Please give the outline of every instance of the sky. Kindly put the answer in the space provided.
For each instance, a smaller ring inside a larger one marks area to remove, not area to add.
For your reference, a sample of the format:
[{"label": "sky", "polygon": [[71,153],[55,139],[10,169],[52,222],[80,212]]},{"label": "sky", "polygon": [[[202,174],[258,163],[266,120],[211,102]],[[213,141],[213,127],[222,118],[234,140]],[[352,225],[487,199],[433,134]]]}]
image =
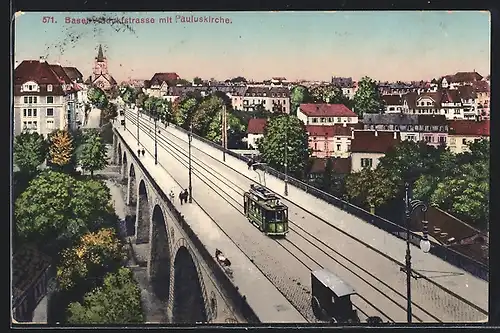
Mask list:
[{"label": "sky", "polygon": [[[190,80],[196,76],[223,80],[241,75],[248,79],[261,80],[279,76],[292,80],[330,80],[332,76],[352,77],[357,80],[364,76],[383,81],[403,81],[429,79],[462,71],[476,71],[485,76],[490,73],[490,13],[475,11],[452,12],[442,11],[364,11],[353,12],[339,11],[335,12],[156,12],[43,13],[37,12],[18,13],[15,22],[15,61],[38,60],[42,55],[50,62],[76,67],[87,77],[91,75],[92,65],[100,43],[103,47],[110,73],[119,82],[130,79],[149,79],[157,72],[176,72],[183,78]],[[88,23],[66,22],[87,17],[142,19],[155,22]],[[185,22],[192,16],[204,18],[201,22]],[[159,22],[162,17],[168,22]]]}]

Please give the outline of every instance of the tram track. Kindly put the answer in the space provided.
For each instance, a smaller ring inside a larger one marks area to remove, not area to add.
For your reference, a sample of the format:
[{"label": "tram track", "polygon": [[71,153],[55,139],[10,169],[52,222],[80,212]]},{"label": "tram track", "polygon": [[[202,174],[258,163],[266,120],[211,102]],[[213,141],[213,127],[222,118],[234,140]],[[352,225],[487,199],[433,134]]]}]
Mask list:
[{"label": "tram track", "polygon": [[[486,310],[416,271],[412,269],[412,274],[416,275],[416,281],[412,283],[413,294],[412,303],[414,306],[414,310],[419,307],[419,303],[426,303],[426,309],[422,316],[429,317],[428,313],[432,313],[430,317],[434,320],[440,322],[454,322],[458,321],[473,322],[483,319],[489,315]],[[399,283],[404,283],[404,275],[399,272],[399,268],[404,268],[404,264],[343,230],[297,204],[278,194],[282,201],[290,208],[296,207],[300,211],[302,211],[320,221],[324,224],[324,228],[313,230],[317,234],[324,234],[324,232],[329,232],[325,228],[329,228],[357,242],[386,260],[385,265],[389,270],[384,273],[390,275],[392,273],[400,279]],[[216,160],[216,166],[220,165],[233,171],[239,177],[243,178],[251,183],[258,183],[253,179],[237,170],[215,157],[193,145],[192,148],[200,153],[208,159]],[[166,130],[168,136],[172,137],[186,145],[188,140]],[[315,235],[309,234],[324,246],[329,248],[341,256],[343,256],[338,250],[336,251],[325,243],[327,236],[324,240],[318,239]],[[374,262],[366,261],[366,268],[371,271],[378,266],[370,266]],[[406,295],[397,292],[398,296],[404,299],[406,305]],[[210,165],[211,170],[216,172],[224,178],[227,176],[212,169],[215,167]],[[152,125],[152,121],[142,117],[142,120]],[[185,147],[179,151],[186,157]],[[442,316],[438,318],[432,314]],[[208,165],[206,161],[201,163]],[[393,269],[389,266],[394,264]]]},{"label": "tram track", "polygon": [[[221,196],[227,202],[241,214],[244,215],[241,203],[233,198],[236,196],[227,193],[229,192],[221,187],[227,187],[235,193],[237,198],[240,198],[245,190],[233,182],[228,183],[220,178],[221,174],[217,177],[212,170],[208,170],[196,157],[192,158],[192,164],[195,164],[192,172],[206,184],[207,181],[216,186],[218,190],[216,190]],[[386,291],[382,291],[355,272],[330,254],[313,242],[322,241],[302,228],[291,219],[288,224],[292,224],[291,230],[293,235],[302,239],[311,246],[322,252],[325,256],[339,264],[356,275],[372,288],[379,292],[383,296],[389,299],[404,312],[406,311],[405,307],[386,295]],[[324,267],[315,259],[287,238],[283,239],[273,239],[277,243],[305,267],[311,270]],[[355,306],[358,310],[366,316],[372,315],[378,315],[389,321],[394,321],[394,320],[360,294],[356,297],[366,302],[365,306],[361,305],[359,301],[354,300]],[[168,143],[166,139],[157,135],[157,142],[175,158],[184,166],[187,167],[186,155],[177,147],[172,146],[176,144]],[[142,131],[152,138],[152,135],[147,131],[152,131],[150,127],[141,124]],[[224,185],[218,185],[212,180],[207,177],[206,173],[210,174],[219,182]],[[327,245],[328,244],[322,244],[327,248],[338,255],[342,255]],[[427,312],[436,322],[440,319]],[[427,311],[416,304],[414,305],[425,313]],[[196,165],[204,171],[202,172],[196,171]],[[415,320],[422,321],[418,316],[414,315]],[[304,235],[305,234],[314,241],[307,239]],[[132,123],[136,125],[135,121],[131,119]],[[383,282],[372,275],[379,282]],[[238,187],[239,191],[235,190],[234,187]],[[363,273],[371,274],[365,270]],[[169,149],[164,145],[170,145]],[[177,152],[172,152],[173,148]],[[393,288],[392,292],[397,292]],[[374,309],[377,313],[372,313]],[[206,181],[202,180],[202,176]],[[300,231],[295,230],[296,227]],[[304,261],[308,261],[307,265]],[[400,293],[399,296],[404,297]]]}]

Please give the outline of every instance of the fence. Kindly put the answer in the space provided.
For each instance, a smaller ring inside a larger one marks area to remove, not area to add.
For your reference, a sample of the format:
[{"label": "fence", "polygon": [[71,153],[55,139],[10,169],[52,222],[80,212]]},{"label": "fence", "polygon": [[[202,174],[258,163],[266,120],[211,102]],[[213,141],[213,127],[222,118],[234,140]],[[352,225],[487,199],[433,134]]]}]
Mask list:
[{"label": "fence", "polygon": [[[293,186],[302,190],[359,218],[383,230],[388,232],[401,239],[405,239],[406,229],[401,226],[379,216],[370,213],[361,208],[303,182],[292,177],[288,176],[288,183]],[[432,243],[430,253],[455,266],[466,271],[482,280],[489,281],[489,270],[488,266],[476,260],[445,246],[436,243]],[[248,157],[242,156],[227,149],[209,140],[192,133],[193,137],[233,157],[245,162],[249,161]],[[281,180],[286,179],[284,174],[268,166],[261,165],[260,167],[267,173]],[[412,232],[411,237],[417,245],[423,237]],[[180,131],[188,134],[188,131],[176,125],[169,125]],[[420,275],[417,271],[415,274]]]},{"label": "fence", "polygon": [[[214,274],[217,280],[235,303],[241,311],[243,316],[251,323],[258,323],[260,322],[257,316],[241,294],[223,270],[220,265],[217,264],[214,257],[209,252],[184,218],[184,216],[177,210],[168,197],[158,185],[139,159],[138,160],[134,154],[130,154],[141,169],[148,180],[160,197],[166,204],[182,228],[201,255]],[[123,138],[118,131],[114,130],[115,134],[121,138],[124,145],[130,152],[134,152]]]}]

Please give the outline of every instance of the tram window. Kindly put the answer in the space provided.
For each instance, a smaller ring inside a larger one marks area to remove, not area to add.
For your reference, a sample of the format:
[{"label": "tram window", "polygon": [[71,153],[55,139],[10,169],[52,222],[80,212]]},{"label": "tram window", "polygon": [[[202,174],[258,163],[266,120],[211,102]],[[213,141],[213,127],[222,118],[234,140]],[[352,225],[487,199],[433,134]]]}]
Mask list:
[{"label": "tram window", "polygon": [[276,220],[279,221],[283,221],[284,219],[284,211],[277,211],[276,214]]},{"label": "tram window", "polygon": [[276,217],[276,212],[274,211],[266,211],[266,219],[268,222],[273,221],[275,221]]}]

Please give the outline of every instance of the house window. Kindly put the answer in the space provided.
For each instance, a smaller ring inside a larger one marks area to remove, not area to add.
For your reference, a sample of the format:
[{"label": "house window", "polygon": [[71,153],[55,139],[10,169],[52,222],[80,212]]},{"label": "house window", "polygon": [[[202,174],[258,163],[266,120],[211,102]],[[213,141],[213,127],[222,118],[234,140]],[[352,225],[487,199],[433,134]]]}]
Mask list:
[{"label": "house window", "polygon": [[31,90],[29,91],[33,90],[33,85],[28,85],[28,90]]},{"label": "house window", "polygon": [[347,117],[347,120],[349,123],[353,120],[352,119],[350,116],[348,119]]},{"label": "house window", "polygon": [[320,118],[320,122],[323,123],[325,122],[326,118]]},{"label": "house window", "polygon": [[317,123],[318,122],[318,118],[313,117],[312,119],[311,117],[311,122],[313,123]]},{"label": "house window", "polygon": [[337,122],[341,122],[342,121],[340,117],[337,117]]},{"label": "house window", "polygon": [[37,109],[33,109],[33,117],[37,117]]},{"label": "house window", "polygon": [[52,96],[47,96],[46,99],[46,103],[48,104],[52,104],[54,101],[54,97]]},{"label": "house window", "polygon": [[24,103],[27,104],[28,104],[28,98],[26,95],[24,98]]},{"label": "house window", "polygon": [[54,109],[52,108],[47,108],[46,111],[46,116],[49,117],[53,117],[54,115]]},{"label": "house window", "polygon": [[460,110],[459,109],[455,109],[454,113],[455,115],[460,114]]},{"label": "house window", "polygon": [[347,151],[350,151],[351,149],[351,145],[349,142],[347,145]]},{"label": "house window", "polygon": [[407,138],[407,140],[411,141],[415,141],[416,137],[415,135],[409,135],[405,138]]},{"label": "house window", "polygon": [[51,130],[55,129],[54,128],[54,120],[52,119],[48,119],[46,122],[46,129]]},{"label": "house window", "polygon": [[462,144],[465,145],[467,144],[467,141],[464,137],[462,140]]},{"label": "house window", "polygon": [[339,144],[335,145],[337,146],[337,151],[340,151],[341,147],[341,145]]},{"label": "house window", "polygon": [[424,136],[425,143],[426,142],[432,142],[432,136]]},{"label": "house window", "polygon": [[330,124],[333,120],[332,117],[328,117],[328,121]]},{"label": "house window", "polygon": [[427,102],[427,106],[431,106],[433,104],[431,102]]},{"label": "house window", "polygon": [[47,90],[48,92],[52,92],[52,85],[50,84],[48,85],[47,86]]},{"label": "house window", "polygon": [[446,137],[442,136],[440,137],[439,138],[439,143],[443,144],[446,143]]},{"label": "house window", "polygon": [[450,143],[451,145],[455,145],[456,143],[456,138],[450,138]]},{"label": "house window", "polygon": [[361,158],[361,167],[364,168],[366,167],[371,168],[373,163],[373,160],[370,158]]},{"label": "house window", "polygon": [[315,142],[314,145],[314,150],[317,151],[318,150],[317,146],[317,142]]}]

